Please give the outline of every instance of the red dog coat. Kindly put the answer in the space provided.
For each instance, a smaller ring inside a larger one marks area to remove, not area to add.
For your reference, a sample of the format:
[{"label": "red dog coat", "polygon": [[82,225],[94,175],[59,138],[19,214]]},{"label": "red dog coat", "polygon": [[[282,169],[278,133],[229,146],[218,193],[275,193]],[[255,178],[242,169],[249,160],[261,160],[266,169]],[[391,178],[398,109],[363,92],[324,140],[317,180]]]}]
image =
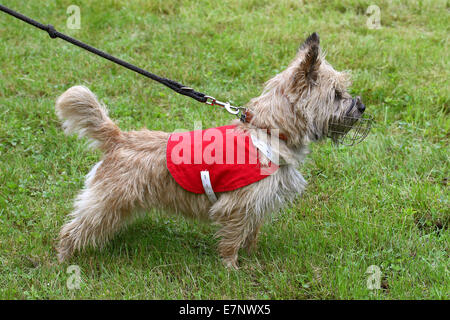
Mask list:
[{"label": "red dog coat", "polygon": [[[274,163],[270,162],[269,166],[265,167],[261,166],[257,154],[257,150],[252,141],[250,135],[238,131],[235,126],[230,125],[216,128],[171,134],[168,141],[166,154],[168,170],[179,185],[190,192],[201,194],[206,192],[209,196],[205,180],[212,188],[211,192],[224,192],[243,187],[263,179],[276,171],[279,167]],[[207,177],[203,176],[205,172]]]}]

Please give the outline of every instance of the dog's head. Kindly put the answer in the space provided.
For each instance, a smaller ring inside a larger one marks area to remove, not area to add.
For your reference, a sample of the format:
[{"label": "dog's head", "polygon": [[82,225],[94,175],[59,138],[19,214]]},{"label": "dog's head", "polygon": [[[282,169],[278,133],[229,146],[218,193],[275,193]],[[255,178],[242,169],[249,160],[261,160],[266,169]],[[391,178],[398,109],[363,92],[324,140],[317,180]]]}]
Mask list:
[{"label": "dog's head", "polygon": [[[268,82],[262,95],[253,101],[254,106],[264,113],[263,105],[269,106],[273,111],[282,115],[276,115],[272,125],[286,130],[292,144],[304,144],[310,141],[317,141],[328,136],[338,143],[353,127],[358,126],[353,137],[355,141],[365,137],[369,130],[360,124],[364,122],[363,115],[366,108],[360,96],[353,97],[347,90],[351,83],[349,74],[345,72],[338,72],[329,64],[321,54],[319,37],[317,33],[312,33],[300,47],[295,58],[286,69]],[[273,110],[276,105],[278,110]]]},{"label": "dog's head", "polygon": [[347,90],[351,83],[349,74],[345,72],[338,72],[330,65],[320,53],[320,43],[318,33],[312,33],[300,47],[296,58],[291,65],[294,69],[293,79],[288,94],[295,103],[298,110],[308,121],[307,129],[309,138],[314,141],[326,137],[331,137],[333,141],[337,142],[350,131],[355,124],[359,123],[358,130],[354,131],[362,134],[361,128],[362,118],[366,108],[360,96],[353,97]]}]

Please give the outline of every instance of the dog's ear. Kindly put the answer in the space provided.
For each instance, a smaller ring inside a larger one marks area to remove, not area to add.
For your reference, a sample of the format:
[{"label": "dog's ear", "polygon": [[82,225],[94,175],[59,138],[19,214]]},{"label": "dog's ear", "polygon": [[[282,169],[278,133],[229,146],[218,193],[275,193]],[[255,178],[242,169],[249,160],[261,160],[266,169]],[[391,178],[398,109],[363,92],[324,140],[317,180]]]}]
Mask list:
[{"label": "dog's ear", "polygon": [[320,40],[318,34],[314,32],[306,39],[304,43],[300,46],[299,51],[304,52],[304,57],[301,61],[298,67],[298,75],[311,84],[317,80],[319,65],[320,67],[320,59],[319,54]]},{"label": "dog's ear", "polygon": [[320,40],[319,35],[315,32],[309,36],[299,48],[299,50],[303,50],[308,48],[313,45],[317,45],[318,47],[320,44]]}]

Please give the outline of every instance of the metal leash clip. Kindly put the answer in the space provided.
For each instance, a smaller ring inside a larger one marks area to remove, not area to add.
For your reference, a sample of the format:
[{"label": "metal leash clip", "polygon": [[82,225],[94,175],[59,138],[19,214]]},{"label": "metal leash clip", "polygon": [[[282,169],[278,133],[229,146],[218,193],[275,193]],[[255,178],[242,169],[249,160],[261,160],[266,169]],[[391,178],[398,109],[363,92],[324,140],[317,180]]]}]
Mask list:
[{"label": "metal leash clip", "polygon": [[246,108],[241,107],[237,107],[233,106],[228,102],[223,102],[219,101],[215,98],[210,96],[205,96],[206,99],[205,103],[212,106],[217,105],[223,107],[231,114],[236,115],[239,117],[239,113]]}]

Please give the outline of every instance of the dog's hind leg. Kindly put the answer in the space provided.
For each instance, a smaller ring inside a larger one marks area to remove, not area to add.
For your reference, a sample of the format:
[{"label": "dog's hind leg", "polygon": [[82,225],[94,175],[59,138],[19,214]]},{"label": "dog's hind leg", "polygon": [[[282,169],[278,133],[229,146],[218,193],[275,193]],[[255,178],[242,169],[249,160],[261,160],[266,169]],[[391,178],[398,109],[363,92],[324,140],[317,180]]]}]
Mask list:
[{"label": "dog's hind leg", "polygon": [[126,184],[115,183],[107,179],[103,179],[95,183],[91,183],[94,177],[96,168],[101,164],[98,164],[87,177],[85,189],[76,198],[73,212],[69,215],[73,218],[66,224],[62,228],[59,235],[59,243],[57,247],[58,255],[58,260],[62,262],[71,256],[75,250],[79,250],[89,245],[96,247],[105,243],[114,233],[118,231],[125,221],[131,216],[136,199],[136,195],[130,191]]},{"label": "dog's hind leg", "polygon": [[106,196],[98,195],[95,189],[85,189],[79,195],[75,203],[75,208],[71,215],[73,219],[63,226],[60,232],[58,248],[58,260],[63,261],[71,256],[75,250],[79,250],[89,245],[96,247],[103,244],[117,231],[118,231],[126,218],[131,215],[130,209],[125,207],[117,207],[112,204],[110,199]]}]

